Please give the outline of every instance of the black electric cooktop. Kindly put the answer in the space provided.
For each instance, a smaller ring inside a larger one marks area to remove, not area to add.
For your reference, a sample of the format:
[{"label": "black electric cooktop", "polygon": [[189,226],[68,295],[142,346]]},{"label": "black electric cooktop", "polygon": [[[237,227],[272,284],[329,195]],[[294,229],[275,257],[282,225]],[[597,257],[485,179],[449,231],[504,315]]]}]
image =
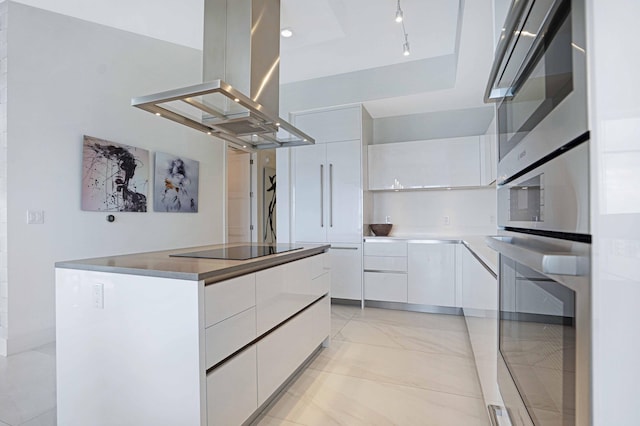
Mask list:
[{"label": "black electric cooktop", "polygon": [[245,244],[237,246],[215,249],[169,255],[172,257],[182,257],[195,258],[214,259],[237,260],[246,260],[259,257],[286,252],[300,249],[303,247],[286,244],[264,245]]}]

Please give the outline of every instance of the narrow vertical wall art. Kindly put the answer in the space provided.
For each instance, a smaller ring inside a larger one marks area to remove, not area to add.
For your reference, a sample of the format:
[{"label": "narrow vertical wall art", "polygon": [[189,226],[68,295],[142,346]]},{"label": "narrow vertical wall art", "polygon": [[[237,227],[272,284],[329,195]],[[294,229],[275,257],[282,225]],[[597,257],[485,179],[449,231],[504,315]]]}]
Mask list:
[{"label": "narrow vertical wall art", "polygon": [[154,211],[159,212],[181,212],[194,213],[198,212],[199,170],[199,162],[194,160],[161,152],[156,152],[155,159],[154,200]]},{"label": "narrow vertical wall art", "polygon": [[264,222],[263,227],[263,242],[268,243],[276,243],[276,169],[269,167],[265,167],[263,170],[263,217]]},{"label": "narrow vertical wall art", "polygon": [[84,135],[83,144],[83,155],[81,209],[87,211],[134,212],[147,212],[147,195],[149,180],[149,151],[142,149]]}]

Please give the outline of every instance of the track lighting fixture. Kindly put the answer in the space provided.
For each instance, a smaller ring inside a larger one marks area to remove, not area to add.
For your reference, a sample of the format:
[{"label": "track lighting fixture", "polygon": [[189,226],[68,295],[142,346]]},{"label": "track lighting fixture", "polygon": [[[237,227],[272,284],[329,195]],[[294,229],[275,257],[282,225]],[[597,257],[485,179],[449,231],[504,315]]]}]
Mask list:
[{"label": "track lighting fixture", "polygon": [[395,18],[396,22],[401,24],[404,38],[403,49],[403,56],[410,56],[410,48],[408,40],[408,35],[405,28],[404,19],[404,14],[400,4],[400,0],[397,0],[397,8]]}]

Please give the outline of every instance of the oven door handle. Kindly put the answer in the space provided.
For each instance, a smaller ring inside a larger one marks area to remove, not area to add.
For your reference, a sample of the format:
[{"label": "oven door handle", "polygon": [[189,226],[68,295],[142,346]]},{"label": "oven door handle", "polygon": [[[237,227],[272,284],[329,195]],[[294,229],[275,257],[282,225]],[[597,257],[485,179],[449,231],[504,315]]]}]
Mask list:
[{"label": "oven door handle", "polygon": [[499,253],[543,274],[558,275],[583,276],[588,274],[588,260],[586,257],[569,253],[546,253],[537,251],[514,243],[512,238],[508,237],[494,236],[486,237],[486,242],[488,246]]}]

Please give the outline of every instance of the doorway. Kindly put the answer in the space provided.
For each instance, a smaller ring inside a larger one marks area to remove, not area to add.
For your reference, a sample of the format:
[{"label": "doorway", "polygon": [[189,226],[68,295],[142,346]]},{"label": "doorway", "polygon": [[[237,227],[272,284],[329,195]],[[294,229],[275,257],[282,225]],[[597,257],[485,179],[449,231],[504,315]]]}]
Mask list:
[{"label": "doorway", "polygon": [[256,242],[254,205],[253,189],[256,185],[252,185],[254,174],[252,171],[252,154],[232,147],[228,146],[226,151],[227,185],[226,191],[227,195],[226,228],[226,243],[251,242]]},{"label": "doorway", "polygon": [[261,150],[255,153],[249,153],[228,145],[226,157],[227,176],[226,219],[226,242],[230,243],[247,242],[260,242],[276,244],[276,157],[275,150]]}]

